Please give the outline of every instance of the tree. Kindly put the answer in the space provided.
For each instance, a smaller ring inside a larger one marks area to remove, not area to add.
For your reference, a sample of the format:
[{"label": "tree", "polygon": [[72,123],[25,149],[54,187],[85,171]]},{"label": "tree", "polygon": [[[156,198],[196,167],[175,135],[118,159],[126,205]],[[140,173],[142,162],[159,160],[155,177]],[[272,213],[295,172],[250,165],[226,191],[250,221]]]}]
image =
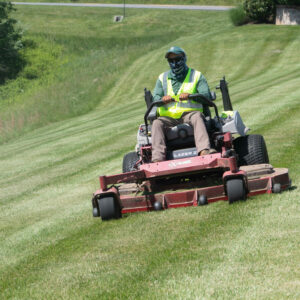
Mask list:
[{"label": "tree", "polygon": [[263,23],[273,22],[275,15],[275,11],[276,7],[275,2],[274,0],[244,0],[244,8],[248,17],[252,20]]},{"label": "tree", "polygon": [[19,51],[22,47],[22,42],[21,40],[22,36],[20,30],[15,28],[17,21],[9,16],[9,15],[14,9],[13,5],[9,2],[0,2],[0,84],[4,83],[6,79],[14,78],[21,69],[23,65],[23,61]]},{"label": "tree", "polygon": [[296,6],[300,6],[300,0],[276,0],[276,2],[275,0],[276,4],[281,5],[289,5]]}]

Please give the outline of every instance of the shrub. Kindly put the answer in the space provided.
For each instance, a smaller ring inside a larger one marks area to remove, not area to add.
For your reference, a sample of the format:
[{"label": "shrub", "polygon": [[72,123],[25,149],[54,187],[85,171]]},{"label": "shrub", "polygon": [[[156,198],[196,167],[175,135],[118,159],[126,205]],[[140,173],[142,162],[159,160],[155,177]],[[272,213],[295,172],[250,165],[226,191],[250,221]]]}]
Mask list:
[{"label": "shrub", "polygon": [[58,64],[59,58],[62,52],[61,48],[53,43],[47,43],[42,39],[30,40],[32,39],[28,39],[24,41],[24,48],[21,52],[26,62],[26,64],[23,69],[19,76],[30,80],[44,77],[55,68]]},{"label": "shrub", "polygon": [[271,22],[274,20],[276,7],[275,2],[274,0],[245,0],[244,3],[244,8],[248,17],[254,21],[266,23]]},{"label": "shrub", "polygon": [[14,10],[13,5],[9,2],[0,2],[0,54],[0,84],[4,83],[5,79],[15,77],[18,72],[19,72],[23,65],[23,61],[19,53],[19,49],[22,48],[21,35],[20,30],[15,29],[16,20],[9,17],[10,12]]},{"label": "shrub", "polygon": [[244,9],[242,5],[240,5],[235,8],[231,9],[229,12],[230,18],[232,22],[235,26],[240,26],[245,24],[249,21]]},{"label": "shrub", "polygon": [[298,5],[299,7],[300,3],[300,0],[277,0],[276,3],[276,4],[281,5]]}]

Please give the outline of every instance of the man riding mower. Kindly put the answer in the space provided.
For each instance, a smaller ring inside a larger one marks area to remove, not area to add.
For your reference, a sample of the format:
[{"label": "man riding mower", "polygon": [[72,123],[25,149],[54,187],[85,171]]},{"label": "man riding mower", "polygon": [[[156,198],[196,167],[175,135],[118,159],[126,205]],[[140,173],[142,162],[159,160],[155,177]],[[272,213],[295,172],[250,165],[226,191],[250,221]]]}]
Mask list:
[{"label": "man riding mower", "polygon": [[217,152],[211,148],[209,139],[204,122],[203,106],[200,102],[192,100],[188,101],[189,94],[200,94],[208,99],[211,99],[211,94],[206,79],[200,72],[190,68],[186,64],[187,56],[182,48],[174,46],[169,49],[165,56],[170,66],[170,70],[161,74],[158,79],[155,87],[153,101],[163,100],[164,105],[158,108],[158,118],[152,123],[152,161],[157,162],[165,160],[166,150],[166,131],[170,128],[177,125],[185,123],[191,125],[193,129],[195,142],[198,154],[203,155]]},{"label": "man riding mower", "polygon": [[[217,107],[213,101],[216,97],[215,93],[211,93],[204,77],[201,73],[186,66],[186,54],[180,47],[172,47],[166,54],[171,70],[161,74],[157,80],[153,96],[150,91],[145,89],[145,98],[147,110],[144,116],[144,123],[139,126],[135,151],[126,154],[123,159],[123,173],[109,176],[100,176],[100,189],[95,192],[92,199],[93,217],[100,217],[104,220],[119,218],[124,214],[133,212],[158,210],[188,206],[198,206],[221,200],[226,200],[230,203],[255,195],[265,193],[277,193],[289,187],[291,182],[286,168],[274,168],[270,165],[267,150],[264,139],[261,135],[247,135],[248,129],[243,123],[238,111],[233,111],[225,78],[221,79],[219,87],[222,94],[224,112],[220,116]],[[214,109],[215,117],[211,117],[210,107]]]}]

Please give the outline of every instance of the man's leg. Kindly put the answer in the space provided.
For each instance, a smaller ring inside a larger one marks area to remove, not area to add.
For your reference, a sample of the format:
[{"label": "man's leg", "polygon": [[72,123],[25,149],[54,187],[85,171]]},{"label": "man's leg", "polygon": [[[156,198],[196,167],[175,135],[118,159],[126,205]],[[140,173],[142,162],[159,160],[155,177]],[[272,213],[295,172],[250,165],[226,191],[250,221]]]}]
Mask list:
[{"label": "man's leg", "polygon": [[202,150],[206,149],[210,149],[210,143],[206,128],[204,122],[202,113],[198,111],[194,111],[192,112],[184,113],[182,117],[183,122],[188,124],[192,126],[194,130],[194,135],[195,143],[197,150],[198,155]]},{"label": "man's leg", "polygon": [[176,125],[180,123],[179,122],[178,120],[167,117],[160,117],[157,119],[153,121],[151,133],[152,138],[152,161],[162,161],[166,159],[166,139],[165,137],[167,129]]}]

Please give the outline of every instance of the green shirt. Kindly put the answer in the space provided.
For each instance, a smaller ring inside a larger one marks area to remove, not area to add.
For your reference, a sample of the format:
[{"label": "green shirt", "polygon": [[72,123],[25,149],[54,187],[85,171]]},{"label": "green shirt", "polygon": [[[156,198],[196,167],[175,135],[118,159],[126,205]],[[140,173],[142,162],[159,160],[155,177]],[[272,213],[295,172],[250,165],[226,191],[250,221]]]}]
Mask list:
[{"label": "green shirt", "polygon": [[[211,99],[211,95],[210,90],[205,77],[201,74],[201,75],[197,84],[197,92],[202,95],[209,99]],[[164,92],[163,88],[162,83],[158,78],[153,94],[153,100],[155,101],[159,101],[164,96]],[[184,80],[184,78],[181,80],[177,80],[173,75],[170,69],[168,73],[168,78],[171,79],[172,87],[175,94],[178,92]]]}]

